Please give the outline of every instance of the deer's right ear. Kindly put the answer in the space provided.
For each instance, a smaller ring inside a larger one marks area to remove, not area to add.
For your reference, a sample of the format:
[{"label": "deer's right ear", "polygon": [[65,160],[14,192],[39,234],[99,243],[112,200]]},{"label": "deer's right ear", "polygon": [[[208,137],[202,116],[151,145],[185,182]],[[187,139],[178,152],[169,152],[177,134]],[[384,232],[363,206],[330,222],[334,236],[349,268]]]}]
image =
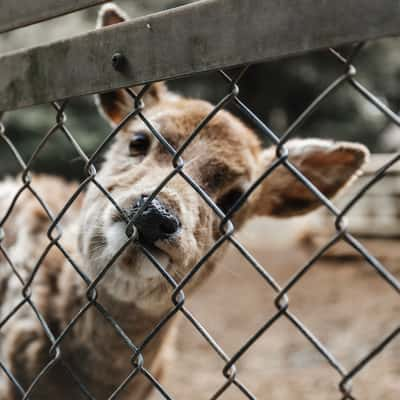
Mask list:
[{"label": "deer's right ear", "polygon": [[112,3],[109,3],[102,6],[98,14],[97,24],[97,28],[99,28],[119,23],[126,21],[129,19],[128,15],[120,8],[116,5]]},{"label": "deer's right ear", "polygon": [[[133,109],[134,105],[132,98],[124,89],[119,89],[113,91],[100,94],[96,96],[96,102],[100,112],[112,125],[116,125],[121,122],[124,117]],[[125,12],[113,3],[109,3],[101,7],[98,15],[97,24],[97,28],[101,28],[112,25],[124,22],[129,19]],[[162,82],[158,82],[151,85],[151,86],[143,97],[143,100],[146,107],[156,104],[167,91],[166,85]],[[135,92],[139,92],[142,86],[136,86],[132,88]]]}]

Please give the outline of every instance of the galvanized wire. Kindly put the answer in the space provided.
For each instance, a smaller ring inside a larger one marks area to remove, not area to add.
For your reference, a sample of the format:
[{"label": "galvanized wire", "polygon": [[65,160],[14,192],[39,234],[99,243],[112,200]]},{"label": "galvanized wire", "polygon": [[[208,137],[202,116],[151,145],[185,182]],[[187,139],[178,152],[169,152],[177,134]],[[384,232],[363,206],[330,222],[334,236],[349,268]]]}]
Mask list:
[{"label": "galvanized wire", "polygon": [[[382,340],[348,370],[290,308],[290,292],[314,267],[323,254],[339,241],[345,241],[361,255],[376,273],[396,294],[400,294],[400,282],[349,231],[345,219],[351,209],[356,206],[369,189],[383,179],[386,171],[400,160],[400,154],[395,154],[352,198],[340,211],[289,159],[290,154],[286,143],[330,95],[346,84],[355,90],[395,124],[400,126],[400,118],[366,87],[357,80],[357,70],[353,64],[364,45],[360,44],[354,47],[354,51],[347,58],[338,51],[330,48],[332,58],[343,65],[343,72],[315,98],[282,134],[274,132],[245,104],[240,99],[240,80],[250,70],[246,65],[234,79],[226,71],[220,71],[220,76],[226,83],[226,94],[179,148],[175,149],[143,112],[143,98],[149,89],[148,84],[137,94],[126,88],[126,94],[133,99],[133,108],[128,114],[109,134],[91,156],[86,154],[75,139],[67,124],[66,113],[68,102],[54,103],[55,123],[44,136],[26,163],[0,121],[0,138],[3,146],[8,146],[21,170],[20,187],[6,210],[1,210],[0,221],[0,249],[5,265],[17,278],[21,287],[21,300],[0,322],[0,330],[7,324],[13,324],[13,318],[24,304],[30,307],[50,342],[49,359],[29,387],[23,387],[4,362],[0,360],[1,370],[23,399],[27,399],[46,374],[59,363],[68,370],[85,398],[95,399],[83,381],[63,359],[62,343],[74,326],[89,309],[95,309],[113,329],[125,344],[127,353],[131,358],[131,369],[126,371],[126,378],[121,382],[115,382],[117,389],[108,395],[108,399],[118,399],[122,390],[140,375],[150,382],[163,399],[173,399],[166,388],[146,369],[143,351],[153,344],[154,337],[175,314],[180,313],[194,328],[224,365],[221,371],[224,382],[210,399],[219,399],[231,386],[243,394],[243,398],[252,399],[256,398],[241,380],[236,364],[260,338],[265,335],[281,319],[287,320],[314,348],[326,361],[326,365],[337,374],[337,389],[342,399],[356,399],[352,393],[352,380],[390,343],[400,334],[400,326],[382,336]],[[107,272],[124,250],[137,236],[135,221],[169,181],[177,175],[183,178],[205,202],[220,220],[220,236],[180,282],[176,281],[151,252],[143,245],[138,247],[172,289],[171,307],[141,343],[135,343],[124,331],[110,309],[106,309],[97,296],[97,286],[107,278]],[[278,166],[283,166],[313,194],[333,217],[336,233],[282,286],[235,236],[235,227],[230,218],[244,205],[251,194]],[[226,242],[231,243],[265,284],[265,290],[273,290],[276,294],[274,302],[277,311],[269,318],[243,343],[238,343],[235,353],[229,355],[199,321],[185,303],[185,288],[196,276],[210,257]],[[248,188],[225,215],[204,189],[185,170],[185,152],[216,114],[229,104],[234,107],[263,137],[276,146],[276,159]],[[171,173],[161,181],[132,218],[125,215],[123,209],[98,179],[95,164],[108,145],[121,131],[128,122],[135,118],[140,119],[170,155]],[[95,185],[120,214],[127,224],[127,239],[93,280],[88,277],[79,263],[75,261],[61,243],[63,235],[62,224],[65,215],[88,185]],[[87,287],[86,293],[87,301],[56,337],[32,300],[32,285],[45,257],[53,247],[59,250]],[[85,165],[83,178],[75,191],[60,211],[54,214],[44,200],[35,190],[30,174],[32,165],[44,146],[56,135],[64,135]],[[45,212],[49,221],[48,244],[37,261],[28,279],[24,279],[19,273],[4,244],[5,234],[3,227],[24,192],[30,192]]]}]

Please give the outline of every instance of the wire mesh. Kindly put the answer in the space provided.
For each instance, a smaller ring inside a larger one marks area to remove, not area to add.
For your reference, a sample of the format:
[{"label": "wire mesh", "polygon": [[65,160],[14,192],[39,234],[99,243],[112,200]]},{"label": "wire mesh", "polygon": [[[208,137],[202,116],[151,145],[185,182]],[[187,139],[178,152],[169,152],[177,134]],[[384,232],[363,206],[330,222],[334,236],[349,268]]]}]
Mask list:
[{"label": "wire mesh", "polygon": [[[286,319],[314,348],[325,359],[327,365],[336,373],[338,394],[342,400],[357,398],[352,394],[352,380],[400,334],[400,325],[391,332],[384,332],[381,341],[348,370],[291,309],[289,300],[291,291],[313,268],[320,257],[339,241],[345,241],[359,253],[389,288],[400,294],[400,282],[349,231],[346,216],[372,186],[384,178],[386,171],[400,159],[400,154],[395,154],[368,183],[364,185],[342,209],[337,209],[289,159],[289,151],[285,144],[318,108],[322,102],[343,85],[349,85],[395,124],[400,125],[400,118],[357,79],[357,71],[353,63],[363,48],[363,43],[356,46],[350,56],[346,57],[337,50],[330,49],[332,59],[343,66],[343,71],[301,114],[282,135],[275,133],[239,98],[240,79],[249,71],[248,65],[234,78],[224,71],[220,71],[221,78],[226,82],[228,90],[225,95],[178,149],[174,148],[152,122],[143,114],[143,98],[152,85],[145,85],[138,94],[127,88],[125,93],[133,99],[134,107],[110,133],[92,155],[86,155],[69,129],[66,117],[68,101],[51,103],[55,114],[55,124],[45,135],[26,163],[7,132],[5,126],[0,123],[0,135],[3,145],[9,148],[20,168],[20,182],[18,190],[2,213],[0,221],[0,251],[3,257],[2,268],[7,268],[17,277],[20,285],[21,299],[0,321],[0,330],[13,322],[15,317],[24,305],[30,308],[49,342],[49,358],[42,366],[34,381],[25,387],[1,359],[0,366],[6,379],[21,399],[29,399],[35,389],[51,370],[60,365],[69,372],[83,396],[89,399],[95,399],[83,378],[74,373],[64,356],[62,345],[66,337],[71,334],[73,328],[90,309],[96,310],[124,343],[131,360],[131,369],[126,371],[126,378],[121,382],[115,382],[116,388],[112,393],[103,394],[108,399],[118,399],[126,386],[141,376],[150,383],[163,399],[173,398],[147,367],[143,351],[154,345],[154,338],[175,314],[181,314],[198,332],[209,347],[224,364],[222,371],[224,383],[210,399],[222,398],[230,387],[240,392],[244,398],[253,399],[257,398],[241,379],[236,364],[279,320]],[[117,318],[102,303],[97,291],[98,285],[107,278],[107,273],[127,246],[137,239],[136,221],[151,202],[174,176],[179,176],[194,189],[220,219],[220,236],[181,281],[177,282],[146,246],[140,245],[141,250],[172,290],[171,308],[148,333],[143,341],[137,343],[125,333]],[[234,235],[235,227],[231,219],[232,215],[245,205],[248,198],[278,166],[283,166],[315,195],[327,211],[333,216],[336,233],[282,286]],[[226,242],[232,244],[265,284],[265,288],[275,291],[275,314],[264,322],[244,343],[238,343],[234,354],[228,354],[197,319],[185,303],[185,289],[204,266],[207,260]],[[274,162],[248,188],[225,215],[204,189],[185,170],[185,151],[218,112],[230,104],[268,141],[276,146],[276,156]],[[171,164],[171,172],[147,198],[133,217],[127,217],[123,209],[98,179],[96,163],[112,140],[119,135],[128,122],[135,118],[141,120],[160,144],[168,151]],[[62,243],[63,232],[62,227],[65,216],[81,194],[90,185],[95,185],[98,189],[127,223],[127,240],[93,280],[86,274],[84,266],[73,260],[68,250]],[[46,257],[53,248],[58,249],[70,266],[86,285],[86,300],[72,320],[57,335],[48,324],[40,308],[32,299],[32,285],[40,270]],[[61,210],[54,214],[43,198],[37,192],[31,176],[31,167],[41,150],[54,135],[64,135],[85,165],[84,177]],[[4,226],[25,192],[31,193],[48,218],[47,245],[26,278],[21,275],[7,248]]]}]

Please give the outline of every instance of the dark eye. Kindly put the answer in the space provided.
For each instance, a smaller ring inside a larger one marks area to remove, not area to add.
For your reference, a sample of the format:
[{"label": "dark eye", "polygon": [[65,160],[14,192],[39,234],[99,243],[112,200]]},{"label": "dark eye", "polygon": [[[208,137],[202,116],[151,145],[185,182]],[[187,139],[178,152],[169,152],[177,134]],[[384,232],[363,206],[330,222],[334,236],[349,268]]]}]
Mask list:
[{"label": "dark eye", "polygon": [[137,156],[146,155],[149,149],[150,145],[150,139],[147,133],[143,132],[137,132],[132,138],[129,144],[129,152],[131,156]]},{"label": "dark eye", "polygon": [[219,207],[226,215],[243,194],[243,190],[239,188],[234,188],[229,191],[220,197],[220,198],[217,202],[218,207]]}]

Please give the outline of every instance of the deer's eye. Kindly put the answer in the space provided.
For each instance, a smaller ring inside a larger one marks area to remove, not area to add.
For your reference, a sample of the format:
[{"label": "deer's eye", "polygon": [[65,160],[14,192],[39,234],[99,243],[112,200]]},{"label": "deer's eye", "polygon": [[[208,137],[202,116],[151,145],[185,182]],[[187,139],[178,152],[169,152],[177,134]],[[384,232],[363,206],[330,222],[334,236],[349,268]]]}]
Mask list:
[{"label": "deer's eye", "polygon": [[137,132],[131,139],[129,145],[129,154],[134,157],[137,156],[142,156],[146,155],[150,147],[150,139],[147,133],[145,132]]},{"label": "deer's eye", "polygon": [[219,198],[217,202],[218,207],[219,207],[226,215],[243,194],[243,190],[240,188],[235,188],[230,190]]}]

